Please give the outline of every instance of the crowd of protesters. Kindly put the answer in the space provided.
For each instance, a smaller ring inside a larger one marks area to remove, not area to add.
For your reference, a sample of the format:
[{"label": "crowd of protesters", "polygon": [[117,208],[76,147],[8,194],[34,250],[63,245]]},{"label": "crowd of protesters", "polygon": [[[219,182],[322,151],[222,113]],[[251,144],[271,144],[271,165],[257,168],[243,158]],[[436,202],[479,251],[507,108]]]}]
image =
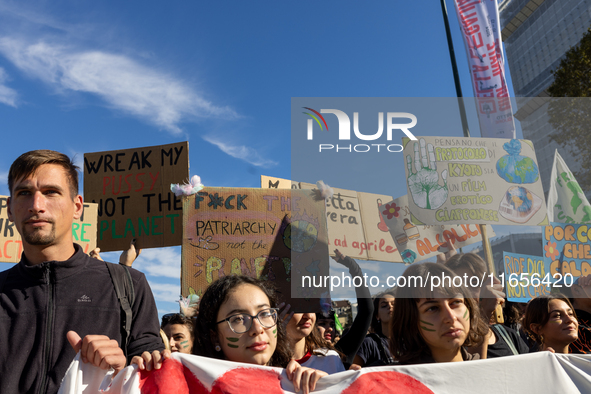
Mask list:
[{"label": "crowd of protesters", "polygon": [[[20,263],[0,275],[0,337],[14,340],[0,342],[0,392],[38,392],[55,393],[70,362],[79,350],[82,360],[104,369],[113,368],[116,373],[129,364],[137,364],[140,369],[159,369],[172,351],[231,361],[284,368],[297,391],[311,392],[323,376],[351,369],[391,365],[465,361],[488,358],[513,356],[534,351],[549,351],[559,353],[588,353],[591,349],[591,276],[579,278],[566,294],[551,294],[532,299],[525,308],[505,301],[500,283],[471,288],[454,285],[455,281],[434,288],[408,287],[388,290],[372,298],[366,286],[356,287],[358,313],[349,328],[343,333],[336,331],[337,316],[333,311],[294,313],[286,303],[278,303],[277,294],[271,283],[244,276],[224,276],[209,286],[192,312],[164,315],[159,328],[155,302],[143,274],[130,266],[139,253],[132,244],[119,260],[134,289],[132,307],[125,310],[123,296],[111,264],[102,262],[97,249],[88,256],[72,241],[72,221],[82,213],[82,199],[79,195],[76,167],[67,156],[54,151],[31,151],[20,156],[10,169],[8,213],[22,237],[24,254]],[[488,276],[485,262],[476,254],[466,253],[440,257],[437,262],[410,265],[403,273],[404,277],[465,276]],[[346,267],[353,278],[364,275],[356,262],[335,249],[335,260]],[[496,312],[504,304],[505,324],[498,323]],[[127,321],[120,320],[128,312]]]}]

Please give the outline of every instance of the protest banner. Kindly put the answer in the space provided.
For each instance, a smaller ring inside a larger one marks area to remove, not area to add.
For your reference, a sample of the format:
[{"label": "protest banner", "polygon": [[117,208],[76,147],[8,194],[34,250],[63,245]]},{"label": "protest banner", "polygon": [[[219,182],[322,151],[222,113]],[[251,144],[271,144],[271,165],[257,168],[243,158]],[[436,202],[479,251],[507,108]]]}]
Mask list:
[{"label": "protest banner", "polygon": [[[408,205],[408,197],[406,195],[381,205],[379,211],[383,220],[396,244],[404,263],[409,264],[423,260],[450,251],[443,244],[449,241],[453,243],[456,248],[460,248],[482,240],[479,226],[474,224],[452,225],[414,225],[411,221],[411,214]],[[495,236],[492,226],[488,226],[489,237]]]},{"label": "protest banner", "polygon": [[511,102],[505,74],[504,59],[501,44],[501,27],[499,21],[498,5],[496,0],[477,1],[455,0],[455,7],[462,34],[464,41],[474,94],[476,99],[479,122],[482,137],[491,138],[515,138],[515,128]]},{"label": "protest banner", "polygon": [[140,249],[181,245],[182,239],[181,221],[182,209],[181,199],[170,191],[171,184],[187,182],[189,178],[188,142],[173,144],[84,154],[84,195],[87,200],[98,204],[98,245],[102,251],[126,250],[132,239],[136,239],[136,247]]},{"label": "protest banner", "polygon": [[[394,262],[402,262],[397,249],[382,219],[378,208],[382,201],[391,200],[391,196],[366,193],[343,189],[333,188],[334,195],[326,200],[326,218],[329,241],[329,255],[335,257],[334,249],[338,249],[342,253],[355,259]],[[261,188],[268,188],[270,184],[289,186],[290,181],[293,189],[294,185],[303,190],[314,190],[318,187],[314,184],[284,180],[283,184],[278,184],[279,178],[261,177]]]},{"label": "protest banner", "polygon": [[[504,357],[468,362],[448,362],[390,366],[340,372],[323,377],[317,382],[315,391],[324,394],[345,394],[390,392],[404,394],[456,394],[541,393],[587,393],[591,391],[591,354],[557,354],[545,351],[510,357]],[[272,394],[297,393],[283,369],[202,357],[174,352],[169,360],[165,360],[161,369],[139,371],[137,366],[128,366],[114,377],[112,372],[81,361],[79,353],[73,360],[62,382],[59,394],[90,394],[108,392],[124,394],[169,394],[173,386],[176,394],[238,393],[243,394],[257,394],[262,391]],[[107,391],[100,391],[101,387],[108,387]]]},{"label": "protest banner", "polygon": [[289,180],[281,178],[272,177],[261,175],[261,188],[266,189],[264,188],[275,189],[300,189],[299,183]]},{"label": "protest banner", "polygon": [[[22,245],[22,241],[14,223],[9,221],[7,211],[7,206],[8,196],[0,196],[0,262],[13,263],[19,263],[23,249]],[[72,228],[73,241],[82,247],[84,253],[88,253],[96,247],[97,229],[97,204],[84,202],[84,209],[81,218],[73,221]]]},{"label": "protest banner", "polygon": [[556,281],[551,278],[549,267],[541,256],[535,256],[503,252],[504,274],[501,280],[504,279],[505,289],[508,301],[525,303],[536,297],[548,294],[551,292],[550,284]]},{"label": "protest banner", "polygon": [[550,275],[556,280],[564,279],[566,285],[572,284],[577,277],[591,274],[591,226],[583,224],[569,224],[552,222],[544,228],[544,262],[549,268]]},{"label": "protest banner", "polygon": [[490,224],[517,225],[543,225],[548,224],[543,190],[535,155],[533,144],[526,140],[511,140],[484,138],[419,137],[418,141],[403,139],[409,206],[414,224]]},{"label": "protest banner", "polygon": [[550,186],[547,205],[548,213],[548,217],[551,222],[570,223],[582,224],[583,223],[591,223],[591,206],[583,191],[572,173],[556,149],[550,180]]},{"label": "protest banner", "polygon": [[[293,310],[304,312],[320,311],[320,298],[330,298],[326,285],[317,283],[319,278],[329,275],[326,223],[324,219],[324,200],[314,200],[310,191],[283,189],[207,188],[183,200],[183,228],[181,288],[182,295],[195,294],[200,296],[213,281],[226,275],[238,274],[270,280],[279,288],[279,298],[291,304]],[[313,277],[317,280],[310,286]],[[302,280],[308,276],[310,281]]]}]

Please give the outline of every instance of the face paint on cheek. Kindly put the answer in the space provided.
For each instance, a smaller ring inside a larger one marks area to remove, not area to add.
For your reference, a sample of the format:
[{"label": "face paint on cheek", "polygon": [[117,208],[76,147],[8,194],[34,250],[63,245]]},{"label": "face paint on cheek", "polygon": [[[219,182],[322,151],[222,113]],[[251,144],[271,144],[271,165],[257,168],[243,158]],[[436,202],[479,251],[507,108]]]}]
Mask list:
[{"label": "face paint on cheek", "polygon": [[273,333],[276,339],[277,335],[277,329],[275,329],[274,328]]},{"label": "face paint on cheek", "polygon": [[[234,343],[239,341],[239,338],[227,337],[226,340],[230,342],[234,342]],[[237,348],[240,347],[231,343],[227,343],[227,346],[231,348]]]},{"label": "face paint on cheek", "polygon": [[184,340],[186,341],[183,341],[179,344],[181,344],[183,348],[187,348],[189,347],[188,342],[188,340]]},{"label": "face paint on cheek", "polygon": [[[436,330],[428,328],[422,325],[420,325],[421,328],[426,331],[434,332]],[[420,322],[425,325],[432,326],[434,325],[431,323],[426,322],[422,320],[420,320]]]},{"label": "face paint on cheek", "polygon": [[466,309],[466,310],[463,316],[463,319],[467,319],[465,318],[467,317],[469,312],[467,308]]}]

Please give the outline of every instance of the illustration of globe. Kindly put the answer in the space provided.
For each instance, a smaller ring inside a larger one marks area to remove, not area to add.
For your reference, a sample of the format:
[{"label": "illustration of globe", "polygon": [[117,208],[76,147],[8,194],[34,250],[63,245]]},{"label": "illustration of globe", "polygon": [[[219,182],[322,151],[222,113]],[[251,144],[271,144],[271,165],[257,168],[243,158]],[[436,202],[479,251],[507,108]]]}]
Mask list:
[{"label": "illustration of globe", "polygon": [[508,182],[518,184],[535,183],[539,178],[539,170],[534,160],[529,157],[520,155],[521,147],[520,140],[514,139],[506,143],[502,146],[508,154],[499,159],[496,166],[498,175]]},{"label": "illustration of globe", "polygon": [[530,212],[533,206],[533,197],[530,191],[520,186],[515,186],[508,189],[505,196],[507,203],[509,203],[513,209],[519,212],[526,213]]},{"label": "illustration of globe", "polygon": [[299,253],[306,252],[313,248],[317,240],[318,234],[318,230],[313,224],[303,220],[298,220],[289,224],[285,230],[283,236],[284,244],[290,249]]}]

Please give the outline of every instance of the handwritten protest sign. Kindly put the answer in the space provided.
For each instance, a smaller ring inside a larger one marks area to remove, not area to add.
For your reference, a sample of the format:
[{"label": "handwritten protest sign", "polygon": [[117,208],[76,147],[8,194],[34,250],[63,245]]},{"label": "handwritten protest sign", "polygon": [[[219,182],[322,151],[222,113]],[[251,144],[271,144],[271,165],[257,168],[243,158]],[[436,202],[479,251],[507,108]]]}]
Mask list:
[{"label": "handwritten protest sign", "polygon": [[[571,279],[591,274],[591,226],[583,224],[569,224],[552,222],[544,229],[544,261],[549,267],[550,273],[554,278],[560,280],[563,276],[569,284]],[[564,276],[568,274],[572,275],[572,278],[568,279]]]},{"label": "handwritten protest sign", "polygon": [[[236,274],[268,279],[278,287],[280,298],[292,305],[292,309],[301,312],[320,311],[320,298],[330,297],[325,284],[320,283],[319,279],[329,274],[326,223],[324,219],[324,200],[313,200],[311,191],[283,189],[206,188],[183,200],[183,229],[181,289],[183,295],[200,294],[215,280],[226,275]],[[306,276],[316,278],[312,286],[302,286],[302,278]]]},{"label": "handwritten protest sign", "polygon": [[299,183],[297,182],[285,179],[261,175],[261,188],[290,189],[300,189]]},{"label": "handwritten protest sign", "polygon": [[525,140],[508,140],[491,138],[420,137],[418,141],[403,139],[409,206],[415,224],[493,224],[516,225],[543,225],[548,223],[542,185],[532,142]]},{"label": "handwritten protest sign", "polygon": [[[446,252],[450,249],[440,246],[448,241],[452,242],[457,249],[482,240],[479,226],[474,224],[452,225],[414,225],[411,221],[411,215],[408,205],[408,197],[404,196],[380,205],[380,213],[384,224],[388,229],[399,251],[404,263],[411,264]],[[491,226],[488,226],[488,236],[494,238],[495,234]]]},{"label": "handwritten protest sign", "polygon": [[[330,256],[335,256],[334,249],[338,249],[343,254],[357,259],[394,262],[402,262],[393,240],[381,218],[378,208],[382,201],[391,200],[391,196],[366,193],[334,188],[334,195],[326,200],[326,219],[328,230]],[[289,187],[291,181],[291,187],[306,190],[314,190],[318,187],[314,184],[284,180],[279,184],[281,178],[261,177],[261,188]]]},{"label": "handwritten protest sign", "polygon": [[180,245],[182,241],[182,201],[170,191],[170,184],[186,182],[189,177],[188,142],[173,144],[84,154],[84,194],[86,199],[98,204],[98,246],[104,251],[125,250],[132,239],[136,238],[136,247],[143,248],[161,247]]},{"label": "handwritten protest sign", "polygon": [[[7,204],[8,196],[0,196],[0,262],[16,263],[20,261],[23,249],[21,237],[16,228],[15,224],[9,221],[7,211]],[[88,253],[96,247],[97,229],[97,204],[89,203],[85,202],[82,216],[79,220],[75,220],[72,225],[72,231],[73,241],[81,246],[84,252]]]},{"label": "handwritten protest sign", "polygon": [[548,294],[551,292],[549,284],[555,282],[555,279],[551,278],[549,266],[542,257],[505,252],[503,252],[504,277],[505,287],[508,300],[514,302],[527,302],[535,297]]}]

